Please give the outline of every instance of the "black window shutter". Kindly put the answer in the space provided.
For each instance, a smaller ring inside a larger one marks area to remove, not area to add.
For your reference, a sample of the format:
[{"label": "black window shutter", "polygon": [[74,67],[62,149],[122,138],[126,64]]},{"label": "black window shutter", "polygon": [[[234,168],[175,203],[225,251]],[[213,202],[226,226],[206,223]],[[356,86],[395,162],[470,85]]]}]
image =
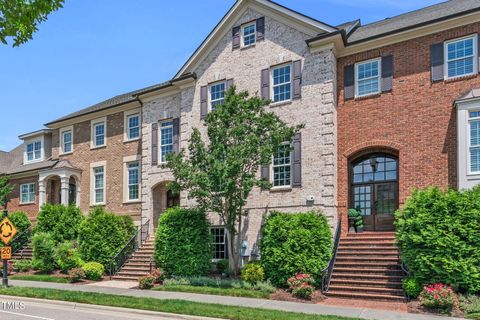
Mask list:
[{"label": "black window shutter", "polygon": [[263,69],[261,72],[261,95],[262,99],[266,100],[270,100],[270,69]]},{"label": "black window shutter", "polygon": [[268,166],[261,166],[261,179],[264,180],[269,181],[270,179],[270,166],[266,165]]},{"label": "black window shutter", "polygon": [[444,44],[442,43],[436,43],[438,44],[433,44],[431,47],[431,72],[432,82],[443,81],[444,79]]},{"label": "black window shutter", "polygon": [[239,26],[232,28],[232,49],[234,50],[240,48],[240,26]]},{"label": "black window shutter", "polygon": [[151,164],[153,165],[157,165],[158,163],[158,123],[152,123],[152,138],[152,145]]},{"label": "black window shutter", "polygon": [[200,90],[200,111],[201,119],[205,118],[207,116],[208,110],[208,86],[202,86]]},{"label": "black window shutter", "polygon": [[256,23],[257,41],[261,41],[265,39],[265,17],[262,17],[258,19],[257,18]]},{"label": "black window shutter", "polygon": [[180,137],[180,118],[175,118],[172,120],[173,124],[173,151],[177,154],[179,153]]},{"label": "black window shutter", "polygon": [[227,79],[226,82],[225,90],[227,90],[231,87],[233,86],[233,79]]},{"label": "black window shutter", "polygon": [[301,187],[302,181],[301,159],[301,133],[299,132],[300,133],[296,133],[293,139],[293,146],[292,167],[292,186],[295,187]]},{"label": "black window shutter", "polygon": [[301,97],[301,85],[302,75],[301,64],[301,60],[298,60],[293,62],[293,99],[300,99]]},{"label": "black window shutter", "polygon": [[393,55],[389,55],[387,56],[382,57],[381,62],[381,71],[382,75],[381,90],[383,92],[388,92],[392,90],[393,84]]},{"label": "black window shutter", "polygon": [[344,99],[346,100],[353,99],[355,95],[355,80],[354,65],[348,65],[344,67]]}]

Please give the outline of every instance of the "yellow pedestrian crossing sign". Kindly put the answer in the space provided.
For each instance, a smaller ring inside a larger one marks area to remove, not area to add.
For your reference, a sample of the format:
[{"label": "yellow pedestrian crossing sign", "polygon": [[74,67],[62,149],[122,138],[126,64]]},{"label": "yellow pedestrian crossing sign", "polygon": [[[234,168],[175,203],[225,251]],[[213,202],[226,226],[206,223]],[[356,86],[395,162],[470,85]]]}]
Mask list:
[{"label": "yellow pedestrian crossing sign", "polygon": [[0,238],[6,246],[7,245],[8,245],[11,240],[13,239],[17,232],[17,230],[13,224],[8,217],[5,217],[4,219],[0,221]]}]

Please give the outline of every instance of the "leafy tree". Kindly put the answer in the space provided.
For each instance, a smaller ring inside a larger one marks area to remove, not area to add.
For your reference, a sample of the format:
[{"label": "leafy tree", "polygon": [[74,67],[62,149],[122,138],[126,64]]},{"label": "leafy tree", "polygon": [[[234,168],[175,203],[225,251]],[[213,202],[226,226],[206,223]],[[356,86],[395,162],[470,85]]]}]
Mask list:
[{"label": "leafy tree", "polygon": [[289,126],[273,113],[264,109],[270,103],[256,96],[250,97],[247,91],[237,92],[234,87],[227,91],[224,104],[216,106],[215,110],[207,115],[205,122],[209,144],[205,142],[197,128],[194,129],[189,142],[189,155],[185,155],[185,150],[181,150],[178,154],[169,155],[165,167],[172,170],[174,179],[170,186],[175,193],[186,189],[189,199],[195,199],[199,208],[219,215],[226,228],[229,248],[229,260],[231,268],[237,272],[239,264],[241,239],[239,232],[242,228],[242,219],[245,214],[244,209],[248,196],[255,186],[268,189],[272,185],[267,181],[261,180],[258,175],[260,165],[270,165],[272,154],[286,141],[292,141],[294,134],[300,130],[302,126]]},{"label": "leafy tree", "polygon": [[64,0],[0,0],[0,41],[6,45],[8,38],[13,38],[13,47],[18,46],[32,39],[33,35],[38,29],[39,24],[47,20],[48,15],[52,12],[57,10],[63,7]]},{"label": "leafy tree", "polygon": [[1,176],[0,179],[0,206],[6,209],[7,203],[8,205],[9,197],[10,194],[13,190],[13,185],[12,187],[9,183],[10,180],[9,177],[5,176]]}]

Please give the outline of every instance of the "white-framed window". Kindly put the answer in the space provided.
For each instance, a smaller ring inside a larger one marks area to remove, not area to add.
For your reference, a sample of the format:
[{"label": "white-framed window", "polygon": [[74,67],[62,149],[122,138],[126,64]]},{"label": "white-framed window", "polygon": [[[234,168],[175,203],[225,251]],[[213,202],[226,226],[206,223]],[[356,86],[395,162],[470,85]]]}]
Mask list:
[{"label": "white-framed window", "polygon": [[247,47],[255,44],[256,42],[256,21],[251,23],[249,23],[244,25],[243,24],[241,28],[242,42],[242,47]]},{"label": "white-framed window", "polygon": [[36,140],[38,141],[33,141],[26,144],[26,162],[30,162],[41,161],[42,159],[42,141],[40,140]]},{"label": "white-framed window", "polygon": [[273,187],[291,187],[291,148],[290,144],[283,144],[273,156],[272,159],[272,183]]},{"label": "white-framed window", "polygon": [[140,165],[138,161],[134,161],[136,162],[131,162],[126,164],[127,166],[127,179],[128,197],[128,201],[132,201],[139,200],[140,198]]},{"label": "white-framed window", "polygon": [[169,120],[167,121],[160,122],[160,128],[159,132],[160,136],[160,162],[165,164],[167,156],[173,152],[173,121]]},{"label": "white-framed window", "polygon": [[355,96],[360,97],[380,93],[381,60],[379,57],[378,59],[375,59],[357,63],[355,65]]},{"label": "white-framed window", "polygon": [[480,173],[480,111],[470,111],[469,114],[469,169],[472,174]]},{"label": "white-framed window", "polygon": [[93,204],[104,204],[105,202],[105,169],[106,168],[103,166],[93,168],[94,186],[93,194],[94,198],[93,200]]},{"label": "white-framed window", "polygon": [[213,253],[212,258],[213,260],[217,260],[228,259],[227,240],[226,231],[224,227],[213,227],[209,230],[211,230],[212,240],[212,248],[213,246],[212,253]]},{"label": "white-framed window", "polygon": [[107,135],[106,126],[106,118],[100,118],[102,119],[93,120],[91,123],[92,136],[91,141],[91,146],[92,148],[96,148],[106,146],[106,133]]},{"label": "white-framed window", "polygon": [[272,92],[273,102],[276,103],[283,102],[291,100],[292,90],[292,77],[291,72],[292,68],[290,63],[286,65],[279,66],[272,68],[271,72],[272,82]]},{"label": "white-framed window", "polygon": [[61,154],[67,154],[73,152],[73,127],[69,127],[61,129],[60,133],[60,137],[61,151],[60,149]]},{"label": "white-framed window", "polygon": [[141,131],[140,114],[138,113],[134,113],[136,114],[132,114],[126,115],[126,139],[127,141],[136,140],[140,138]]},{"label": "white-framed window", "polygon": [[445,42],[444,49],[445,50],[444,54],[446,62],[444,65],[445,69],[445,78],[448,79],[464,76],[475,74],[477,73],[477,36],[470,36]]},{"label": "white-framed window", "polygon": [[20,184],[20,203],[23,204],[27,204],[34,203],[35,201],[36,184],[34,183],[28,183],[24,184]]},{"label": "white-framed window", "polygon": [[224,82],[219,82],[217,83],[211,84],[209,87],[209,101],[210,111],[213,111],[217,105],[220,105],[224,103],[225,94],[226,88],[226,83]]}]

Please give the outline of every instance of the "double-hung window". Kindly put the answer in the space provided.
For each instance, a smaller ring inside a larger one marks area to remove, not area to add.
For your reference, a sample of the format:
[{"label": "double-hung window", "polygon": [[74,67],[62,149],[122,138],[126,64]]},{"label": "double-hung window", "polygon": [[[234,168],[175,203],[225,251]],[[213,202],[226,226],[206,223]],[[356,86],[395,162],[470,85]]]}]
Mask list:
[{"label": "double-hung window", "polygon": [[291,70],[291,65],[290,64],[281,66],[272,69],[272,76],[273,84],[272,88],[273,94],[273,102],[275,103],[287,101],[291,100],[292,85]]},{"label": "double-hung window", "polygon": [[367,61],[358,63],[355,66],[355,93],[357,97],[360,97],[380,93],[380,82],[381,68],[380,59],[375,59]]},{"label": "double-hung window", "polygon": [[106,122],[105,120],[101,120],[92,124],[92,145],[94,148],[99,147],[105,146],[106,144]]},{"label": "double-hung window", "polygon": [[134,114],[126,117],[127,127],[127,140],[134,140],[139,138],[140,136],[140,115],[138,114]]},{"label": "double-hung window", "polygon": [[445,74],[447,79],[475,74],[477,71],[477,36],[471,36],[465,38],[452,40],[445,43],[445,53],[446,61],[445,66],[446,70]]},{"label": "double-hung window", "polygon": [[221,83],[217,83],[210,85],[210,111],[213,111],[217,105],[220,105],[224,103],[226,84],[225,82],[219,82]]},{"label": "double-hung window", "polygon": [[167,156],[173,152],[173,121],[165,121],[160,123],[160,162],[165,164]]},{"label": "double-hung window", "polygon": [[66,131],[62,131],[61,135],[62,143],[62,153],[71,153],[73,150],[73,135],[72,130],[64,130]]},{"label": "double-hung window", "polygon": [[272,181],[273,187],[287,187],[291,186],[291,148],[290,144],[283,144],[277,151],[273,156],[272,174]]},{"label": "double-hung window", "polygon": [[469,111],[469,143],[470,173],[480,173],[480,111]]},{"label": "double-hung window", "polygon": [[128,199],[129,201],[138,200],[140,199],[139,191],[140,181],[140,167],[139,162],[130,162],[132,163],[127,163],[128,183]]},{"label": "double-hung window", "polygon": [[242,45],[243,47],[247,47],[255,44],[256,42],[256,21],[252,23],[246,24],[242,26]]},{"label": "double-hung window", "polygon": [[28,143],[26,147],[26,158],[27,162],[38,161],[40,161],[42,157],[42,151],[41,153],[42,147],[42,142],[40,141],[36,141],[34,142]]},{"label": "double-hung window", "polygon": [[105,202],[105,169],[102,165],[102,167],[97,167],[93,168],[94,182],[94,204],[104,204]]},{"label": "double-hung window", "polygon": [[20,200],[21,204],[25,204],[34,203],[35,201],[35,183],[28,183],[26,184],[21,184],[20,187],[20,191],[21,195]]},{"label": "double-hung window", "polygon": [[213,257],[211,257],[215,260],[218,260],[227,259],[228,257],[227,245],[225,228],[223,227],[212,227],[211,229],[211,233],[213,240],[212,247],[213,245]]}]

